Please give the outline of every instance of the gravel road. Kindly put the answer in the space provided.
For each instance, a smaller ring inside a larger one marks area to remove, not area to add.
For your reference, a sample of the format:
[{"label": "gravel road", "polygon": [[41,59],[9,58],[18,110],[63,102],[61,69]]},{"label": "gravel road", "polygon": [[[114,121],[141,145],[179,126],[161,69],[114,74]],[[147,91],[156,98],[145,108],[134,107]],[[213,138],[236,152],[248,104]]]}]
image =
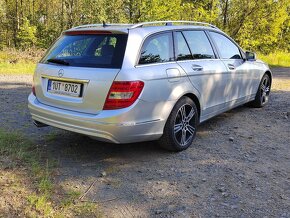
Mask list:
[{"label": "gravel road", "polygon": [[13,131],[20,131],[44,147],[46,154],[55,158],[58,164],[55,182],[65,190],[73,190],[85,193],[91,185],[91,188],[81,200],[98,203],[100,209],[105,216],[112,217],[219,217],[290,217],[290,87],[285,86],[285,81],[290,81],[290,68],[273,69],[275,77],[270,102],[265,108],[259,109],[243,106],[222,114],[204,123],[199,127],[197,138],[188,150],[178,153],[169,153],[159,148],[155,142],[151,142],[121,145],[108,144],[92,140],[85,136],[49,127],[39,129],[32,125],[27,106],[27,97],[31,89],[31,76],[0,76],[0,127]]}]

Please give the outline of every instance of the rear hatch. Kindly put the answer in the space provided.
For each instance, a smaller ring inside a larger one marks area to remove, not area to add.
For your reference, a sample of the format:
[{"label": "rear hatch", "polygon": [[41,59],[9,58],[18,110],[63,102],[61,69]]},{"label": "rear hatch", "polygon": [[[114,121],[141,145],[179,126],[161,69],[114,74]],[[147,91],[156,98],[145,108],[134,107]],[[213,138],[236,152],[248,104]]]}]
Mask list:
[{"label": "rear hatch", "polygon": [[49,50],[40,62],[37,67],[34,79],[35,90],[37,98],[41,103],[51,106],[74,111],[95,114],[102,110],[109,90],[122,65],[127,41],[127,34],[119,32],[99,31],[82,31],[78,30],[64,33]]}]

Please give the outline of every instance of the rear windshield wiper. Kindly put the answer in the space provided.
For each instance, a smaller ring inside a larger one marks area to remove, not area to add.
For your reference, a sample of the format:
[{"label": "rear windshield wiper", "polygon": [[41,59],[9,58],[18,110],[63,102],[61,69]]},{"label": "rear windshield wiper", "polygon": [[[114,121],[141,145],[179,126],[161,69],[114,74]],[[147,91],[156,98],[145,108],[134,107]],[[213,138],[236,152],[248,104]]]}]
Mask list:
[{"label": "rear windshield wiper", "polygon": [[61,59],[51,58],[53,59],[48,59],[47,62],[60,64],[63,65],[70,65],[69,62],[66,61]]}]

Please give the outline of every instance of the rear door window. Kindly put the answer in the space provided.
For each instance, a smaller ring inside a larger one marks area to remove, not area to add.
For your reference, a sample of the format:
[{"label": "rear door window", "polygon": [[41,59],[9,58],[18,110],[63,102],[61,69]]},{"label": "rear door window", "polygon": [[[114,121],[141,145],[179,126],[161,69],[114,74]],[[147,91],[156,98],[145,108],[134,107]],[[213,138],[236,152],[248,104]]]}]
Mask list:
[{"label": "rear door window", "polygon": [[214,52],[210,43],[204,31],[183,31],[183,33],[187,42],[188,42],[193,58],[194,59],[214,59],[215,57]]},{"label": "rear door window", "polygon": [[41,63],[52,64],[56,64],[67,63],[66,65],[78,67],[110,68],[121,68],[124,56],[127,40],[127,34],[103,34],[99,35],[95,34],[96,35],[63,35],[52,47],[41,61]]},{"label": "rear door window", "polygon": [[233,43],[230,39],[223,35],[215,32],[210,32],[210,35],[214,41],[219,51],[220,55],[222,59],[242,59],[239,48]]},{"label": "rear door window", "polygon": [[173,61],[174,59],[172,41],[172,33],[168,32],[169,33],[164,33],[152,36],[146,39],[144,43],[142,48],[140,57],[139,62],[140,65],[154,63],[159,63]]}]

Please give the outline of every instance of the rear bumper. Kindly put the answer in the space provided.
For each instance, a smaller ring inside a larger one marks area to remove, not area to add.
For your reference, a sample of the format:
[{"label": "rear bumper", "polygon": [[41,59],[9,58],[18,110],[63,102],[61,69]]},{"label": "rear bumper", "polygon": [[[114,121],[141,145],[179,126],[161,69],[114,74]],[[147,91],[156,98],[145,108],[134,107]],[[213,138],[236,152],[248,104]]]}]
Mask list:
[{"label": "rear bumper", "polygon": [[34,95],[30,94],[28,98],[28,106],[33,120],[55,127],[90,136],[102,141],[117,143],[129,143],[143,141],[155,140],[161,137],[165,123],[165,119],[157,119],[153,117],[151,119],[134,121],[131,117],[136,117],[135,115],[145,110],[146,111],[145,103],[140,101],[137,105],[134,105],[129,108],[111,111],[103,111],[96,115],[89,114],[71,111],[53,107],[40,103]]}]

